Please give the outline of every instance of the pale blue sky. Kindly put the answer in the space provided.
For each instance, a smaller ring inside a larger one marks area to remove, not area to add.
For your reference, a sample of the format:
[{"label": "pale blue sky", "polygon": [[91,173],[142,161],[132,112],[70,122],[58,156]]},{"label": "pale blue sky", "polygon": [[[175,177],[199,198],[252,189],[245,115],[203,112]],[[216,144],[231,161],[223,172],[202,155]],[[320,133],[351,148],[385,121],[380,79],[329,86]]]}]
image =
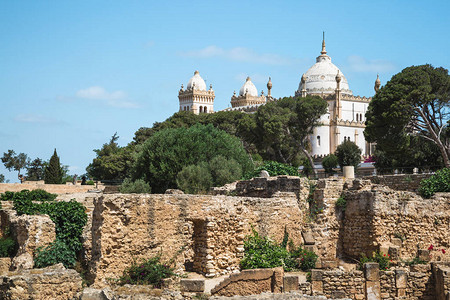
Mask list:
[{"label": "pale blue sky", "polygon": [[[313,64],[321,49],[322,30],[326,32],[327,50],[333,61],[342,71],[355,95],[372,96],[377,72],[383,84],[406,66],[428,63],[450,69],[449,1],[190,1],[4,1],[0,2],[0,92],[1,106],[0,129],[0,155],[10,149],[28,154],[31,159],[38,157],[48,161],[55,147],[63,164],[69,165],[72,173],[82,174],[95,156],[93,149],[100,148],[116,131],[120,137],[119,144],[125,145],[132,140],[135,131],[142,126],[150,127],[156,121],[162,121],[178,110],[177,94],[181,84],[186,85],[195,70],[199,70],[201,75],[216,91],[215,110],[227,108],[234,90],[239,90],[247,75],[251,76],[259,91],[265,88],[268,77],[272,77],[274,97],[293,95],[304,72]],[[13,182],[18,181],[16,172],[10,173],[1,165],[0,172]]]}]

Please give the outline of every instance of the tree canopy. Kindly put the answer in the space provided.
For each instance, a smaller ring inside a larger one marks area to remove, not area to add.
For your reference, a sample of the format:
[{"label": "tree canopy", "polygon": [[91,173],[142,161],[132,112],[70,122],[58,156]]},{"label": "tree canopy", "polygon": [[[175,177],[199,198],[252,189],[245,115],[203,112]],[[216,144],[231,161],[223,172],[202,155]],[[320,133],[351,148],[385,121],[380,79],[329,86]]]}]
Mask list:
[{"label": "tree canopy", "polygon": [[342,170],[344,166],[354,166],[355,170],[357,168],[361,161],[361,155],[362,151],[361,150],[354,142],[347,140],[338,146],[335,152],[335,156],[337,157],[337,160],[341,169]]},{"label": "tree canopy", "polygon": [[28,181],[36,181],[43,180],[44,178],[44,170],[45,164],[40,158],[36,158],[28,164],[27,169],[27,175],[26,177]]},{"label": "tree canopy", "polygon": [[63,175],[62,173],[62,169],[60,163],[60,161],[55,148],[54,153],[51,157],[49,162],[46,168],[45,169],[44,179],[46,184],[61,184]]},{"label": "tree canopy", "polygon": [[10,171],[15,170],[13,171],[18,171],[18,177],[20,177],[20,170],[24,168],[28,165],[29,160],[26,154],[22,153],[16,154],[14,150],[8,150],[8,152],[4,153],[2,158],[1,159],[6,168]]},{"label": "tree canopy", "polygon": [[153,192],[163,192],[169,188],[176,188],[176,175],[186,166],[195,165],[203,161],[208,163],[213,158],[220,155],[228,159],[233,159],[240,164],[244,172],[248,171],[252,168],[252,164],[239,139],[230,135],[223,131],[215,128],[211,125],[204,125],[198,124],[188,128],[169,128],[159,131],[154,134],[145,142],[137,155],[137,159],[133,168],[133,179],[143,179],[150,184]]},{"label": "tree canopy", "polygon": [[447,70],[441,67],[435,68],[429,65],[407,67],[401,72],[393,76],[390,81],[375,94],[369,106],[366,116],[366,128],[364,132],[367,142],[377,142],[377,148],[389,157],[402,154],[411,144],[411,136],[416,136],[435,145],[440,153],[445,166],[450,167],[450,137],[449,133],[450,95],[450,77]]},{"label": "tree canopy", "polygon": [[95,149],[94,152],[98,155],[87,168],[88,175],[97,180],[120,180],[126,177],[133,162],[133,150],[131,146],[124,147],[120,147],[117,142],[119,137],[116,132],[111,138],[109,142],[104,144],[101,149]]}]

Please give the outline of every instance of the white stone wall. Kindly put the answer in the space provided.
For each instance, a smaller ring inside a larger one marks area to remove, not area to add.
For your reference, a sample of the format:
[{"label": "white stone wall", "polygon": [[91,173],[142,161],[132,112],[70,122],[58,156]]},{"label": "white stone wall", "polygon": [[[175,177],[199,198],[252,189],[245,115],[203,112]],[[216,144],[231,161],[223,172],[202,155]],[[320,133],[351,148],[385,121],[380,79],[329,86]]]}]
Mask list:
[{"label": "white stone wall", "polygon": [[[341,101],[342,109],[341,115],[341,119],[345,120],[354,121],[365,121],[365,115],[368,105],[368,103],[361,102],[347,101]],[[360,120],[360,117],[362,117],[362,120]],[[359,114],[358,116],[357,118],[357,114]]]},{"label": "white stone wall", "polygon": [[[318,155],[322,155],[324,156],[329,154],[330,152],[330,128],[327,124],[326,126],[322,126],[314,128],[313,134],[310,139],[312,148],[312,154],[313,156]],[[320,138],[320,143],[319,141]]]},{"label": "white stone wall", "polygon": [[[358,146],[362,151],[362,154],[366,153],[365,152],[365,139],[363,134],[364,128],[350,127],[342,126],[338,126],[340,133],[338,145],[339,145],[344,142],[344,137],[350,138],[350,141],[355,142]],[[355,141],[355,131],[359,132],[358,133],[357,140]]]}]

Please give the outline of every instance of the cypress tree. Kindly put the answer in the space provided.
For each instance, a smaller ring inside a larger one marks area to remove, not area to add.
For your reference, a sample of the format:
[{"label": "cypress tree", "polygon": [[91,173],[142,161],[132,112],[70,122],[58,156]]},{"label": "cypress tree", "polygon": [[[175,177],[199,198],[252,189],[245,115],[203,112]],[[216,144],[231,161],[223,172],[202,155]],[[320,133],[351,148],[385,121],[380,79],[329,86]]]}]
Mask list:
[{"label": "cypress tree", "polygon": [[49,163],[45,170],[45,179],[44,179],[46,184],[60,184],[62,181],[62,174],[61,170],[60,161],[55,148],[54,153],[50,159]]}]

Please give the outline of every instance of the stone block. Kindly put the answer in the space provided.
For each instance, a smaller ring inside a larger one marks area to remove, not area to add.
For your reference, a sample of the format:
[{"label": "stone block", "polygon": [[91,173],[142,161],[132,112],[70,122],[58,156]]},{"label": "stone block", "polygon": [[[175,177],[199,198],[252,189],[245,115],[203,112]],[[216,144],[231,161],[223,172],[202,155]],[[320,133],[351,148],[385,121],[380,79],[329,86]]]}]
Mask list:
[{"label": "stone block", "polygon": [[419,249],[418,252],[418,258],[423,261],[427,261],[426,262],[430,261],[430,251],[427,249]]},{"label": "stone block", "polygon": [[396,260],[400,257],[399,256],[400,250],[398,246],[390,246],[388,252],[389,256],[390,254],[391,259]]},{"label": "stone block", "polygon": [[331,298],[334,299],[341,299],[346,298],[346,295],[344,291],[335,291],[331,292]]},{"label": "stone block", "polygon": [[299,277],[296,275],[285,275],[283,279],[283,292],[287,292],[294,291],[299,289]]},{"label": "stone block", "polygon": [[7,257],[3,257],[1,258],[0,259],[0,274],[2,275],[6,274],[9,270],[11,265],[11,258]]},{"label": "stone block", "polygon": [[312,269],[311,272],[311,281],[322,281],[323,270],[322,272],[322,270]]},{"label": "stone block", "polygon": [[272,280],[271,289],[273,293],[281,293],[283,289],[283,284],[284,272],[283,267],[278,267],[273,269],[273,275]]},{"label": "stone block", "polygon": [[401,247],[402,245],[402,240],[399,238],[391,238],[391,243],[395,246]]},{"label": "stone block", "polygon": [[407,275],[406,271],[401,269],[397,269],[396,271],[395,269],[395,284],[397,289],[406,289],[407,287]]},{"label": "stone block", "polygon": [[304,241],[304,245],[314,245],[315,243],[315,241],[313,235],[311,231],[305,231],[307,232],[302,232],[302,236]]},{"label": "stone block", "polygon": [[317,247],[314,245],[304,245],[303,249],[304,247],[304,249],[312,252],[317,253]]},{"label": "stone block", "polygon": [[387,245],[384,245],[380,246],[380,250],[379,248],[380,253],[385,254],[387,255],[389,252],[389,246]]},{"label": "stone block", "polygon": [[397,289],[397,297],[406,297],[406,289],[404,288],[401,288]]},{"label": "stone block", "polygon": [[365,286],[365,291],[366,299],[369,300],[380,300],[381,298],[380,282],[378,281],[366,281]]},{"label": "stone block", "polygon": [[337,268],[339,264],[337,260],[322,260],[321,263],[321,267],[324,269],[332,269]]},{"label": "stone block", "polygon": [[85,288],[83,291],[81,298],[81,300],[109,300],[104,293],[103,290],[91,288]]},{"label": "stone block", "polygon": [[323,282],[321,281],[313,281],[311,285],[312,295],[319,295],[323,294]]},{"label": "stone block", "polygon": [[181,279],[180,282],[181,287],[181,291],[186,292],[204,292],[205,286],[205,280],[201,279]]},{"label": "stone block", "polygon": [[368,263],[365,263],[364,266],[364,271],[365,279],[368,281],[375,281],[379,282],[380,278],[379,269],[379,264],[377,263],[372,262]]}]

